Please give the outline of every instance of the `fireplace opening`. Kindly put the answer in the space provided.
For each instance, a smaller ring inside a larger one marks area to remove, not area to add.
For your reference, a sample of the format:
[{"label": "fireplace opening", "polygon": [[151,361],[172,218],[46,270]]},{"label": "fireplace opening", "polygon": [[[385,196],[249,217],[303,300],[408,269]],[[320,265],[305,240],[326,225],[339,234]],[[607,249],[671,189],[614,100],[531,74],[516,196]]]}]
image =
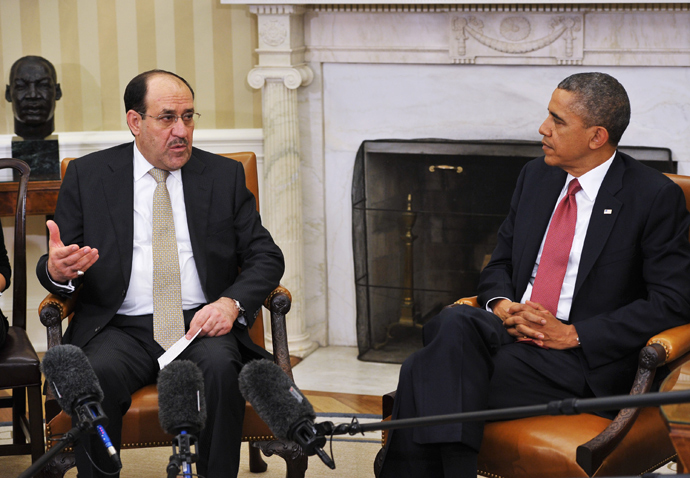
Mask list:
[{"label": "fireplace opening", "polygon": [[[508,212],[510,201],[519,172],[526,162],[543,154],[540,142],[514,141],[455,141],[425,139],[365,141],[358,150],[353,173],[352,208],[358,348],[360,360],[399,363],[422,346],[421,326],[444,307],[461,297],[475,295],[480,271],[488,261],[495,246],[497,230]],[[663,172],[677,172],[669,149],[621,146],[621,150]]]}]

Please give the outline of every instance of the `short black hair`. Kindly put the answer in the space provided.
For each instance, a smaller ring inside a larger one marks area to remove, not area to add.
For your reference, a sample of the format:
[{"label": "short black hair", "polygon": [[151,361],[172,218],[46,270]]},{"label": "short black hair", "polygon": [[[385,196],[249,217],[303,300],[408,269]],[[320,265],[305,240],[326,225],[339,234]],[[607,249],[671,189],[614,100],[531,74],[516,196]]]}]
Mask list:
[{"label": "short black hair", "polygon": [[15,61],[11,67],[10,72],[9,81],[11,82],[15,75],[17,70],[22,63],[29,61],[38,61],[43,63],[48,69],[51,75],[53,82],[57,84],[57,76],[56,71],[54,66],[51,62],[44,58],[40,56],[29,55],[22,57]]},{"label": "short black hair", "polygon": [[576,97],[573,110],[584,121],[586,129],[592,126],[602,126],[608,131],[610,144],[617,146],[630,121],[631,109],[627,93],[623,86],[613,77],[607,74],[598,72],[573,74],[559,83],[558,88],[573,93]]},{"label": "short black hair", "polygon": [[150,77],[158,75],[170,75],[182,81],[189,89],[194,99],[194,91],[188,82],[180,76],[174,73],[164,70],[158,69],[154,69],[139,74],[130,81],[127,86],[124,93],[124,98],[125,112],[133,110],[141,114],[146,113],[146,98],[148,81]]}]

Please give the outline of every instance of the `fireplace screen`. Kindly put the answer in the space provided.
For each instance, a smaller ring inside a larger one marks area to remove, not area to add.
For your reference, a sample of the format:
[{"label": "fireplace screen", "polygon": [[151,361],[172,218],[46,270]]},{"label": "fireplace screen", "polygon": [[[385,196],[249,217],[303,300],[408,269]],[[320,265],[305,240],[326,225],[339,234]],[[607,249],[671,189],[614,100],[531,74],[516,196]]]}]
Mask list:
[{"label": "fireplace screen", "polygon": [[[357,310],[357,331],[359,356],[362,360],[399,363],[422,345],[421,326],[444,307],[461,297],[475,295],[479,274],[495,246],[497,230],[508,212],[509,204],[518,174],[526,162],[543,154],[540,142],[477,142],[430,140],[384,140],[364,142],[358,151],[354,170],[352,196],[353,206],[353,239]],[[651,164],[664,171],[675,172],[669,151],[645,148],[627,148],[633,157],[652,159]]]}]

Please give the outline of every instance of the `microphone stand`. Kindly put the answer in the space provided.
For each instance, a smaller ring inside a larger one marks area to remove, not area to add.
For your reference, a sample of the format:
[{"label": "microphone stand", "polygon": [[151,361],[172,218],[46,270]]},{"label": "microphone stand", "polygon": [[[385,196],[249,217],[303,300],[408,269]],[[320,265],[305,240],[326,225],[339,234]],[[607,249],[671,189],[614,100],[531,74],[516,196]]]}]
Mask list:
[{"label": "microphone stand", "polygon": [[487,410],[386,421],[381,422],[361,424],[355,420],[351,423],[334,426],[331,422],[317,423],[316,427],[323,436],[345,434],[353,435],[370,431],[441,425],[471,421],[491,421],[512,419],[544,415],[573,415],[582,413],[615,409],[635,408],[684,403],[690,403],[690,390],[683,391],[657,392],[633,395],[580,399],[574,398],[552,401],[547,404],[499,409],[495,410]]},{"label": "microphone stand", "polygon": [[79,400],[77,405],[74,406],[73,413],[77,421],[77,426],[68,431],[54,446],[37,460],[23,473],[17,478],[28,478],[33,476],[40,470],[47,465],[50,460],[58,453],[66,447],[73,444],[85,434],[98,433],[106,446],[108,452],[120,470],[122,467],[119,457],[115,449],[105,431],[104,426],[108,424],[108,419],[103,410],[100,402],[93,400],[91,396],[87,398]]},{"label": "microphone stand", "polygon": [[82,435],[88,431],[87,429],[81,426],[79,426],[71,429],[54,445],[28,468],[23,473],[18,476],[18,478],[31,478],[43,468],[45,467],[52,458],[66,447],[75,443]]},{"label": "microphone stand", "polygon": [[183,429],[173,440],[173,453],[170,458],[169,463],[166,469],[168,478],[173,478],[178,475],[181,469],[185,478],[192,478],[192,473],[191,464],[196,462],[198,457],[197,453],[192,453],[192,445],[196,451],[197,441],[196,436],[189,433]]}]

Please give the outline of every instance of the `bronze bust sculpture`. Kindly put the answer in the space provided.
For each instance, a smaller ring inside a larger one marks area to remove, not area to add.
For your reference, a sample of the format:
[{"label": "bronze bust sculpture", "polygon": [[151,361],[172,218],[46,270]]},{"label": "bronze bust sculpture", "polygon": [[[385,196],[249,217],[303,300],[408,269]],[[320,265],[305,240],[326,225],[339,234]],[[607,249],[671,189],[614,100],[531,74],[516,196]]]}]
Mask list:
[{"label": "bronze bust sculpture", "polygon": [[14,130],[15,134],[25,139],[43,139],[51,134],[54,130],[54,120],[55,102],[61,98],[62,92],[57,79],[56,71],[52,63],[40,56],[26,56],[17,60],[11,67],[9,80],[5,95],[7,101],[12,103],[14,118]]}]

